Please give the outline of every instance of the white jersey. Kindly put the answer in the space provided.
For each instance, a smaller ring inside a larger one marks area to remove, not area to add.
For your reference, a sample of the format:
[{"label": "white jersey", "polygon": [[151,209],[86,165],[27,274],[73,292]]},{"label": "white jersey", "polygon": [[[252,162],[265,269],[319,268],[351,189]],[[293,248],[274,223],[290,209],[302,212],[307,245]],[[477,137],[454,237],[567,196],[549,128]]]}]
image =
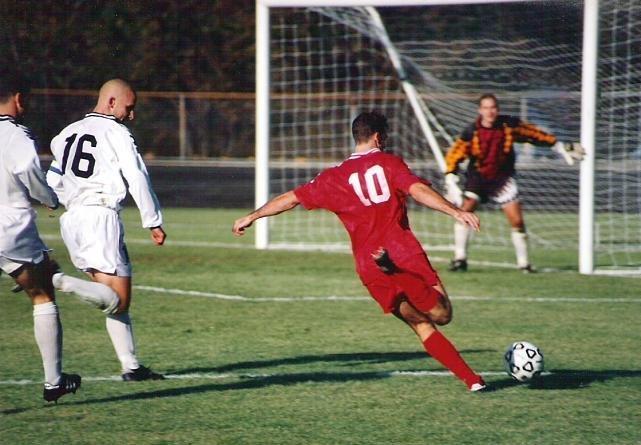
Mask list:
[{"label": "white jersey", "polygon": [[0,256],[23,262],[32,262],[40,256],[46,247],[39,237],[35,223],[36,214],[29,201],[30,197],[51,208],[55,208],[59,205],[56,196],[47,184],[40,165],[35,141],[27,128],[16,123],[15,119],[11,116],[0,115]]},{"label": "white jersey", "polygon": [[150,228],[162,225],[162,217],[160,207],[156,196],[152,189],[148,174],[133,137],[127,127],[117,121],[115,117],[94,112],[86,115],[84,119],[71,124],[64,129],[52,140],[51,149],[55,158],[47,174],[47,181],[68,210],[78,206],[101,206],[119,211],[127,192],[126,179],[129,192],[139,208],[143,227]]}]

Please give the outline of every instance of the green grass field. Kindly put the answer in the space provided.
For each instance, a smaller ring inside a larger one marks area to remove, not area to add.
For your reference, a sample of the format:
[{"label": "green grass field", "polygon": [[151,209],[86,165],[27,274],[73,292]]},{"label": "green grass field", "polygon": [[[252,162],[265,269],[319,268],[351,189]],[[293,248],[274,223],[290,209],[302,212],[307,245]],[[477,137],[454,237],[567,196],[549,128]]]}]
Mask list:
[{"label": "green grass field", "polygon": [[[83,375],[81,391],[61,399],[58,405],[45,405],[41,398],[42,368],[33,336],[31,308],[26,296],[9,293],[11,283],[4,275],[0,281],[0,444],[414,444],[641,444],[641,329],[641,279],[596,276],[586,277],[568,270],[524,276],[514,270],[476,266],[464,275],[449,274],[443,261],[435,261],[454,303],[454,321],[443,329],[475,370],[483,372],[496,391],[471,395],[457,379],[439,372],[443,367],[427,356],[409,328],[390,316],[384,316],[354,275],[351,256],[341,253],[253,251],[253,233],[238,240],[230,232],[232,221],[246,210],[167,210],[165,214],[169,243],[161,248],[152,245],[134,210],[124,212],[134,270],[134,297],[132,311],[140,361],[172,377],[164,381],[125,383],[118,380],[119,366],[105,330],[103,314],[65,293],[58,296],[64,330],[64,368]],[[502,355],[509,342],[528,339],[545,351],[547,373],[533,385],[517,384],[503,373]],[[58,234],[58,220],[41,212],[39,223],[43,235],[66,271],[74,273]],[[572,253],[533,252],[537,266],[566,264]]]}]

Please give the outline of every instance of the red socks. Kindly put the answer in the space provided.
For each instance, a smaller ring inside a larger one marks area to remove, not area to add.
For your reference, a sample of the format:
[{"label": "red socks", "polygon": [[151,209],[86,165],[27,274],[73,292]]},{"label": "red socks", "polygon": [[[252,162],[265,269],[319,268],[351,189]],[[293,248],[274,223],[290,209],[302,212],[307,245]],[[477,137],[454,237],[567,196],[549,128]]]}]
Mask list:
[{"label": "red socks", "polygon": [[476,383],[482,383],[483,379],[478,375],[468,366],[459,353],[450,341],[438,331],[436,331],[426,339],[423,343],[425,349],[428,354],[437,360],[452,372],[469,387]]}]

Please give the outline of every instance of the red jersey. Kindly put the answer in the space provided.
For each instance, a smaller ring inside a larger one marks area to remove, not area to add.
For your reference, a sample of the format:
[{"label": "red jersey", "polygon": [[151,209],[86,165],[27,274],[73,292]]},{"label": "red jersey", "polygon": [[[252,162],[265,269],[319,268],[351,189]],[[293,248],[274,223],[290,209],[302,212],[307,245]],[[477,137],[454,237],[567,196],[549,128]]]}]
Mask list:
[{"label": "red jersey", "polygon": [[430,186],[429,182],[413,174],[401,158],[377,149],[362,153],[355,153],[338,166],[323,171],[316,178],[294,190],[299,201],[308,210],[322,208],[335,213],[344,225],[350,236],[357,272],[365,284],[381,274],[370,255],[380,247],[386,248],[392,259],[399,260],[411,256],[424,253],[420,244],[410,229],[407,216],[406,200],[411,185],[420,181]]}]

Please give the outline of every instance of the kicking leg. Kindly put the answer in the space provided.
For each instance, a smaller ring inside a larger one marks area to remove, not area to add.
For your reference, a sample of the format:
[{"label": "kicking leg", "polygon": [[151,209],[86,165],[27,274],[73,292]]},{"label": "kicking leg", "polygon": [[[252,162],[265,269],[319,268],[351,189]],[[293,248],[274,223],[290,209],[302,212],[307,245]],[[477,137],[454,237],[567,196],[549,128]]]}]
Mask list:
[{"label": "kicking leg", "polygon": [[109,287],[103,284],[96,282],[92,282],[76,278],[65,274],[58,270],[56,270],[52,278],[52,282],[55,288],[66,293],[70,292],[79,296],[81,300],[98,308],[106,314],[113,314],[118,311],[120,304],[120,300],[117,293]]},{"label": "kicking leg", "polygon": [[[470,368],[450,341],[436,328],[435,324],[428,315],[415,308],[406,300],[402,300],[393,314],[397,317],[407,323],[417,335],[422,343],[427,353],[438,361],[453,373],[457,377],[465,383],[471,391],[479,391],[486,388],[483,379]],[[435,308],[435,313],[440,313],[445,314],[449,311],[444,307]],[[437,306],[441,306],[442,302],[439,302]]]}]

